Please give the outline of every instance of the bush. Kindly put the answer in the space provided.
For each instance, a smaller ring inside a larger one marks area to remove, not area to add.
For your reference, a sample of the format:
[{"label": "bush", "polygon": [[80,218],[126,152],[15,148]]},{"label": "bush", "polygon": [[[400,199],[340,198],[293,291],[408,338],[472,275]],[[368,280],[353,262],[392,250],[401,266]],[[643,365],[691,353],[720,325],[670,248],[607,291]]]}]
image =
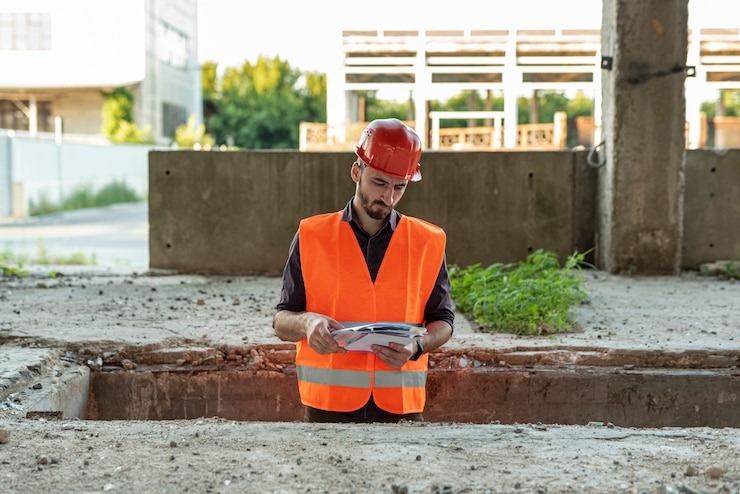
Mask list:
[{"label": "bush", "polygon": [[522,335],[538,335],[572,330],[574,326],[571,310],[572,305],[586,301],[588,297],[583,287],[585,283],[580,270],[587,253],[570,255],[561,268],[557,255],[540,249],[532,253],[522,262],[510,264],[493,264],[484,269],[478,264],[462,268],[451,266],[450,273],[452,296],[459,310],[465,313],[486,332],[510,332]]},{"label": "bush", "polygon": [[208,150],[213,146],[215,142],[213,138],[210,134],[206,133],[204,124],[195,125],[195,119],[192,115],[188,120],[187,124],[184,124],[177,127],[175,133],[175,143],[181,148],[187,148],[191,149],[195,148]]},{"label": "bush", "polygon": [[29,215],[34,216],[49,214],[61,211],[62,207],[60,204],[52,202],[45,193],[41,193],[39,198],[38,203],[32,199],[30,199],[29,204]]},{"label": "bush", "polygon": [[34,200],[30,200],[29,211],[30,216],[35,216],[64,211],[93,207],[102,207],[117,203],[136,202],[143,200],[144,198],[140,196],[122,180],[118,181],[116,180],[106,185],[96,192],[93,192],[92,186],[80,186],[74,189],[64,200],[61,204],[55,203],[49,200],[45,194],[41,194],[38,204]]},{"label": "bush", "polygon": [[69,195],[64,198],[61,208],[61,210],[70,210],[86,208],[95,206],[95,195],[90,187],[84,186],[78,186]]},{"label": "bush", "polygon": [[123,181],[115,181],[108,184],[98,191],[95,196],[95,206],[103,206],[118,203],[137,202],[143,199]]}]

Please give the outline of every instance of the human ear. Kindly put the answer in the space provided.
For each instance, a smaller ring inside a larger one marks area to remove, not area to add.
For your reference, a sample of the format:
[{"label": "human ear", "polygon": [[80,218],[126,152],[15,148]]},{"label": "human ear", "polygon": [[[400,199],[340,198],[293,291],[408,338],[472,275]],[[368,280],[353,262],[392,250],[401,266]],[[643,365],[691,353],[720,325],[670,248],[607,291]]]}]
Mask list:
[{"label": "human ear", "polygon": [[362,171],[358,163],[356,162],[352,164],[351,171],[351,175],[353,182],[358,183],[359,181],[360,175]]}]

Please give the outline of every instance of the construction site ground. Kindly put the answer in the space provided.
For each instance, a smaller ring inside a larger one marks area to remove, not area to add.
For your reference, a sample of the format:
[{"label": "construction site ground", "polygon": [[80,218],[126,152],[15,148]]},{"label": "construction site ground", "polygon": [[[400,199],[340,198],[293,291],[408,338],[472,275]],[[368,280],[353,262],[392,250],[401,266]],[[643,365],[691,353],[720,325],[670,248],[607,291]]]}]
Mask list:
[{"label": "construction site ground", "polygon": [[[111,355],[137,348],[142,352],[202,353],[204,349],[290,345],[275,338],[270,324],[281,284],[279,278],[187,275],[172,273],[59,268],[60,275],[48,278],[49,267],[34,269],[29,277],[0,277],[0,491],[10,493],[111,492],[430,493],[617,493],[740,493],[740,428],[688,427],[635,428],[594,421],[581,424],[535,423],[495,423],[308,424],[302,422],[238,421],[215,417],[160,421],[136,420],[95,421],[66,416],[30,415],[34,396],[58,385],[62,375],[84,362],[94,368]],[[533,337],[483,333],[458,313],[454,337],[441,351],[455,352],[460,368],[475,364],[463,356],[474,350],[494,349],[501,358],[529,355],[607,354],[636,355],[662,353],[672,359],[714,359],[740,377],[740,282],[690,273],[674,277],[631,277],[586,271],[589,302],[576,309],[578,328],[575,332]],[[723,399],[735,404],[740,415],[740,396],[728,393]]]}]

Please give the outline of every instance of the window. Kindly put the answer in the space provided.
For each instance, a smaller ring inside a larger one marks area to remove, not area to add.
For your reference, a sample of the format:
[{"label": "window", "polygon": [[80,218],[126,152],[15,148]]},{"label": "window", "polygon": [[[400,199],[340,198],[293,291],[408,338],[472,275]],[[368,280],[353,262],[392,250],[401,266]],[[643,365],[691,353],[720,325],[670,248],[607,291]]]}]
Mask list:
[{"label": "window", "polygon": [[174,137],[176,128],[182,124],[186,123],[187,117],[185,108],[180,106],[168,103],[163,103],[163,115],[162,136]]},{"label": "window", "polygon": [[[26,113],[29,107],[29,100],[14,100],[0,99],[0,128],[19,130],[29,130],[30,121]],[[52,114],[52,103],[49,101],[37,101],[36,107],[37,113],[38,131],[43,132],[52,132],[54,126]]]},{"label": "window", "polygon": [[0,13],[0,50],[11,51],[32,51],[51,50],[51,14],[45,13]]},{"label": "window", "polygon": [[188,37],[184,33],[161,20],[157,26],[157,57],[162,62],[176,68],[187,68],[188,62]]}]

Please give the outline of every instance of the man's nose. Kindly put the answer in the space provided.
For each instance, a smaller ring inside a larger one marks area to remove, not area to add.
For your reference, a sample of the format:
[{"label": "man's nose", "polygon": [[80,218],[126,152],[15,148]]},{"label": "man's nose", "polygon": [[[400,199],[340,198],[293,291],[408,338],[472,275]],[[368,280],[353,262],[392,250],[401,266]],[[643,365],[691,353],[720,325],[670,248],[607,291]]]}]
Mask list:
[{"label": "man's nose", "polygon": [[391,185],[389,185],[384,188],[383,192],[382,197],[385,203],[392,206],[394,204],[395,200],[395,188]]}]

